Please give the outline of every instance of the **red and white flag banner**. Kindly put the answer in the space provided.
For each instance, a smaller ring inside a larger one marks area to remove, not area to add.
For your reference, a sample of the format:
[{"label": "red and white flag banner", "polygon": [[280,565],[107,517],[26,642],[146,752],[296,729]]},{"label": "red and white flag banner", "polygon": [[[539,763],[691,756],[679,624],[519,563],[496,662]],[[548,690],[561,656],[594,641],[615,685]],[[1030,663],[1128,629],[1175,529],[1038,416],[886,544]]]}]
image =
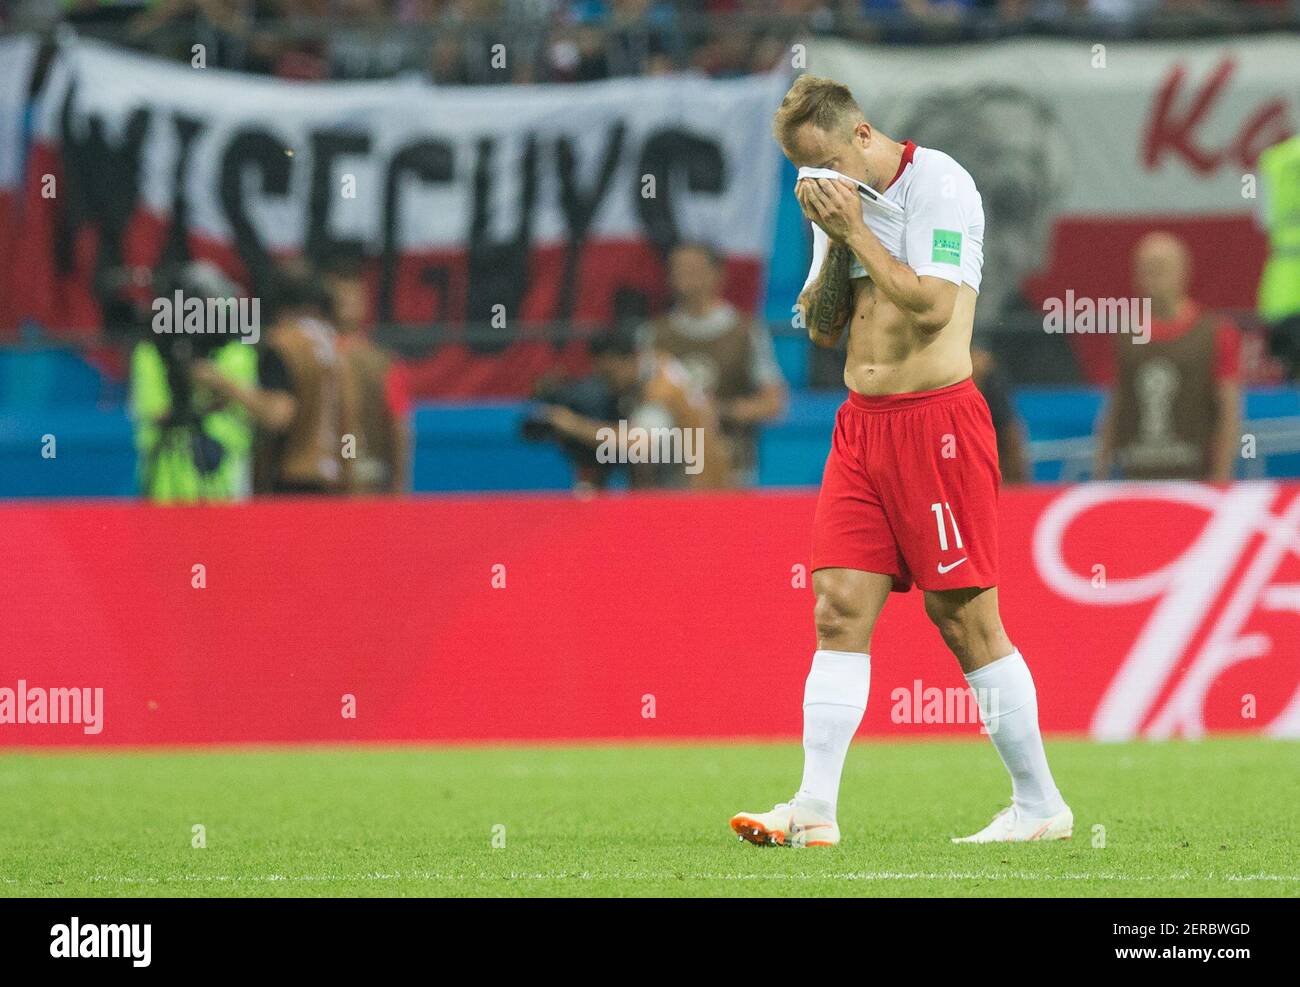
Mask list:
[{"label": "red and white flag banner", "polygon": [[[0,332],[31,318],[56,331],[98,326],[105,270],[156,265],[179,255],[214,259],[256,292],[261,273],[279,257],[304,251],[314,258],[363,257],[375,282],[378,320],[427,325],[496,320],[604,322],[620,304],[655,303],[664,295],[663,251],[682,239],[705,239],[725,256],[733,300],[751,310],[758,302],[772,233],[779,152],[770,138],[769,121],[789,79],[778,74],[723,81],[689,75],[552,86],[436,87],[415,79],[359,83],[294,83],[149,58],[88,41],[61,49],[38,98],[35,137],[21,191],[24,261],[0,273],[13,290]],[[16,69],[18,55],[0,47],[0,80]]]}]

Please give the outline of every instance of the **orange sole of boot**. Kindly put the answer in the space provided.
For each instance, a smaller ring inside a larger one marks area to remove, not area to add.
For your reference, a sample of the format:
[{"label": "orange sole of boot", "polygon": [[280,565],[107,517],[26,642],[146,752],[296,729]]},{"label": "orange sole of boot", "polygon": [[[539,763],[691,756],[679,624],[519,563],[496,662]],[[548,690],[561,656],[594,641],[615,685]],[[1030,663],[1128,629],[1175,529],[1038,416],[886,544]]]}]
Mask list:
[{"label": "orange sole of boot", "polygon": [[[731,822],[731,828],[745,841],[758,846],[789,846],[786,832],[779,830],[769,830],[756,820],[746,816],[737,816]],[[809,840],[801,845],[805,847],[827,847],[836,845],[828,841]]]},{"label": "orange sole of boot", "polygon": [[737,816],[731,820],[731,828],[744,840],[755,845],[761,846],[784,845],[786,841],[786,835],[784,831],[776,830],[769,830],[758,821],[746,816]]}]

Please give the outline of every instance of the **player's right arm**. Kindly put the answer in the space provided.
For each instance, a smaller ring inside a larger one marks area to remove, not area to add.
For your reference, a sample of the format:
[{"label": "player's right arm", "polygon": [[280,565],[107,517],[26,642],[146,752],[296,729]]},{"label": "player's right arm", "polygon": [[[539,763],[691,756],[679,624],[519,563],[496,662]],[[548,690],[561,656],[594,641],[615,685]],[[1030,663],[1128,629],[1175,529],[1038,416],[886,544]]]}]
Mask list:
[{"label": "player's right arm", "polygon": [[796,304],[812,343],[833,349],[852,315],[852,293],[849,275],[853,254],[845,244],[831,240],[819,226],[813,223],[813,257],[809,276]]}]

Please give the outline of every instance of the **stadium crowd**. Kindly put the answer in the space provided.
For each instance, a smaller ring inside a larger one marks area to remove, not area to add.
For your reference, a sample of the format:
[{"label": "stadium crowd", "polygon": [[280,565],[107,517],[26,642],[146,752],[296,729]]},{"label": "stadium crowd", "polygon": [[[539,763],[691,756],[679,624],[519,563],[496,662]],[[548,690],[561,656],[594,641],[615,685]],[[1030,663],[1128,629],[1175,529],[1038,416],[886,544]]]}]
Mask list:
[{"label": "stadium crowd", "polygon": [[765,70],[788,58],[792,42],[811,33],[832,32],[865,40],[908,43],[1080,30],[1096,35],[1181,35],[1230,27],[1237,30],[1296,22],[1300,6],[1293,0],[699,0],[322,0],[12,0],[0,6],[0,26],[28,29],[68,24],[85,33],[188,60],[195,42],[205,46],[206,64],[297,79],[369,79],[417,72],[442,85],[581,81],[692,69],[720,79]]}]

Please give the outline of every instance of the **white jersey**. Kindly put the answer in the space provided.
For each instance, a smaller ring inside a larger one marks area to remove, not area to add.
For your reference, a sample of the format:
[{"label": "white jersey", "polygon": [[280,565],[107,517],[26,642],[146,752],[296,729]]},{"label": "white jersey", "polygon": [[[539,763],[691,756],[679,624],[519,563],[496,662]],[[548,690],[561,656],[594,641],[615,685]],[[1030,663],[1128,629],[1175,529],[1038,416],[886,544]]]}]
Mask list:
[{"label": "white jersey", "polygon": [[[981,197],[970,174],[947,153],[906,143],[900,172],[882,194],[886,208],[863,199],[863,215],[866,225],[891,255],[914,270],[917,275],[937,277],[955,284],[968,284],[978,292],[981,281],[984,216]],[[816,279],[829,247],[829,236],[814,223],[812,264],[805,288]],[[869,277],[856,255],[851,261],[850,278]]]}]

